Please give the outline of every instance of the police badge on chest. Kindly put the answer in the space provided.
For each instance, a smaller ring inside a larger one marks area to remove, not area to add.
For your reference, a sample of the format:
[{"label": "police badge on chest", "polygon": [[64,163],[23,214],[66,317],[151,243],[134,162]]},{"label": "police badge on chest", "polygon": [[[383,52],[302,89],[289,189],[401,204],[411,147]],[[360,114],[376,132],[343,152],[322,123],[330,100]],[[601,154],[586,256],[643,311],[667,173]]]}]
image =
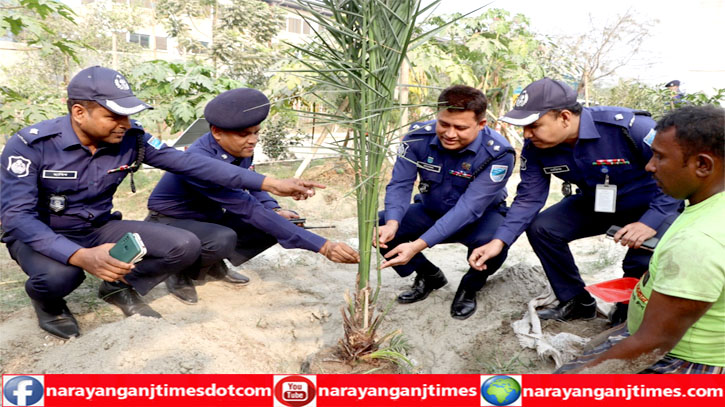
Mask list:
[{"label": "police badge on chest", "polygon": [[48,206],[51,211],[55,213],[59,213],[63,212],[66,208],[66,197],[62,195],[51,195],[49,198],[49,202]]}]

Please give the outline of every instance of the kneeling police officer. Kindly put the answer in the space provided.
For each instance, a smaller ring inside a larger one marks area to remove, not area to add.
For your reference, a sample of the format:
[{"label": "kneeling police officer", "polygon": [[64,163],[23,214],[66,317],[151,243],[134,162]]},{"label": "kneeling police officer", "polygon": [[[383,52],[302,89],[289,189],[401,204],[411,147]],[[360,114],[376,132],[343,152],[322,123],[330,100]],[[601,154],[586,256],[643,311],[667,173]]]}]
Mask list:
[{"label": "kneeling police officer", "polygon": [[[486,125],[485,113],[488,101],[480,90],[458,84],[446,89],[439,95],[437,119],[413,125],[403,140],[391,179],[386,189],[385,210],[380,212],[378,246],[387,259],[381,267],[393,267],[402,278],[417,273],[411,289],[400,294],[397,299],[399,303],[411,303],[423,300],[434,290],[448,284],[444,273],[420,252],[439,243],[463,242],[471,250],[481,244],[489,242],[495,230],[503,221],[505,212],[506,182],[512,172],[515,154],[507,140]],[[490,268],[485,272],[470,268],[462,278],[451,306],[451,317],[465,320],[476,311],[476,294],[504,261],[507,253],[503,252],[490,262]],[[416,176],[420,176],[419,191],[414,204],[409,204]]]},{"label": "kneeling police officer", "polygon": [[[250,281],[247,277],[226,267],[223,259],[227,259],[237,267],[278,242],[285,248],[299,248],[321,253],[330,260],[341,263],[358,263],[359,257],[356,251],[344,243],[335,243],[295,225],[290,220],[300,217],[295,213],[284,209],[266,192],[236,188],[228,188],[183,175],[167,173],[162,178],[150,196],[148,203],[150,214],[148,220],[180,228],[191,232],[201,240],[201,254],[194,265],[170,277],[166,282],[169,292],[182,302],[189,304],[197,303],[198,297],[192,280],[202,278],[204,274],[236,284],[245,284]],[[211,130],[194,142],[185,153],[188,158],[206,157],[246,169],[253,168],[253,155],[262,123],[268,115],[270,108],[268,98],[257,89],[241,88],[223,92],[207,104],[204,114]]]}]

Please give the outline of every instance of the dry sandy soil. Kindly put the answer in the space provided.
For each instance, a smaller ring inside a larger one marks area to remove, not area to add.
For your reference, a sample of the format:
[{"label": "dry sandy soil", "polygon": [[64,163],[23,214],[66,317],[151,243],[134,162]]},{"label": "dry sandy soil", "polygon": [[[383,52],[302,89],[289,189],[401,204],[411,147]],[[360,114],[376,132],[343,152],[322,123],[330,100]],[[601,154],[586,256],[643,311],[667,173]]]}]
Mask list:
[{"label": "dry sandy soil", "polygon": [[[253,280],[247,287],[235,287],[222,282],[209,282],[197,287],[201,302],[193,306],[184,305],[168,295],[163,284],[155,288],[145,299],[165,317],[160,320],[141,317],[124,318],[120,311],[94,298],[97,282],[90,278],[69,297],[69,307],[77,315],[82,332],[80,337],[66,341],[50,336],[40,329],[27,299],[23,305],[0,314],[0,373],[298,373],[306,358],[323,348],[336,343],[342,333],[343,292],[354,287],[356,266],[334,264],[317,254],[301,250],[285,250],[277,245],[240,268]],[[410,344],[409,356],[414,363],[413,373],[549,373],[555,368],[552,360],[540,360],[534,351],[521,349],[510,324],[523,316],[528,301],[545,289],[546,279],[526,239],[522,237],[511,249],[508,260],[478,295],[479,308],[475,315],[462,322],[449,317],[450,304],[459,280],[467,269],[465,248],[460,245],[444,245],[427,250],[430,259],[446,272],[450,283],[419,304],[393,305],[380,331],[384,333],[400,328]],[[313,199],[301,203],[284,201],[307,217],[309,225],[335,225],[336,229],[322,229],[319,234],[357,246],[353,199],[343,196],[343,187],[320,191]],[[619,264],[625,251],[603,237],[579,240],[571,246],[586,281],[599,281],[621,274]],[[566,331],[590,338],[606,328],[606,319],[598,318],[593,321],[566,323],[544,321],[544,331],[552,333]],[[401,279],[391,270],[383,270],[380,307],[384,307],[412,282],[412,278]],[[0,267],[4,273],[17,266],[3,254]],[[329,180],[330,176],[318,170],[316,179]],[[515,188],[517,179],[508,183]]]}]

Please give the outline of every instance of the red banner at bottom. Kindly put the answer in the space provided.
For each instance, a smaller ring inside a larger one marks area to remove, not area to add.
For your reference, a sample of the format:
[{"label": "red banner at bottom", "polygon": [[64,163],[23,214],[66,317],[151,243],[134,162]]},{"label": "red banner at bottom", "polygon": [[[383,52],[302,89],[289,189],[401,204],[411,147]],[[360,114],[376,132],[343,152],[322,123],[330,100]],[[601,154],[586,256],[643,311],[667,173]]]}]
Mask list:
[{"label": "red banner at bottom", "polygon": [[643,406],[655,404],[659,407],[691,405],[720,407],[725,400],[725,376],[719,375],[351,375],[74,375],[29,375],[3,375],[2,406],[74,406],[176,406],[183,405],[206,406],[324,407],[329,406],[551,406]]}]

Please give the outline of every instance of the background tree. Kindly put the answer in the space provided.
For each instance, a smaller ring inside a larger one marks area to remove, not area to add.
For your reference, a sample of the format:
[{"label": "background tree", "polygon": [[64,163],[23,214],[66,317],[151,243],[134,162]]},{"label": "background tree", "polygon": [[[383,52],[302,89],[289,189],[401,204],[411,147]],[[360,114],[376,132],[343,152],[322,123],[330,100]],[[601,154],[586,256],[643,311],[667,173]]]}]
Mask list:
[{"label": "background tree", "polygon": [[570,82],[576,82],[579,93],[583,95],[586,103],[590,100],[590,91],[592,86],[602,79],[615,74],[618,69],[628,64],[638,53],[644,41],[649,36],[649,30],[657,21],[643,21],[630,9],[623,14],[617,16],[614,20],[603,25],[598,25],[590,14],[590,29],[585,33],[573,36],[568,36],[557,39],[561,46],[551,48],[552,67],[557,68],[558,76],[566,79]]},{"label": "background tree", "polygon": [[[280,58],[279,47],[273,44],[272,40],[282,28],[284,21],[284,14],[276,7],[272,7],[264,2],[256,0],[232,0],[228,3],[220,3],[214,0],[160,0],[157,5],[157,13],[164,21],[170,36],[177,39],[181,49],[189,55],[193,54],[197,58],[211,58],[213,66],[218,73],[242,80],[252,87],[263,87],[266,80],[264,73]],[[190,35],[194,18],[212,16],[212,35],[208,47],[193,39]]]},{"label": "background tree", "polygon": [[148,110],[138,115],[138,119],[143,123],[146,128],[157,134],[165,134],[167,129],[172,133],[185,129],[197,119],[203,115],[203,110],[207,103],[219,93],[242,86],[241,82],[225,77],[216,75],[212,67],[194,62],[174,63],[158,60],[140,63],[128,72],[128,80],[133,85],[136,95],[141,99],[154,106],[154,110]]},{"label": "background tree", "polygon": [[81,44],[56,34],[55,28],[50,19],[55,16],[75,25],[75,14],[69,7],[57,0],[4,0],[0,5],[0,33],[10,33],[20,41],[28,45],[46,50],[55,49],[75,59],[76,54]]},{"label": "background tree", "polygon": [[61,98],[64,87],[61,83],[67,76],[66,72],[71,64],[80,61],[79,53],[86,45],[67,36],[60,29],[66,27],[73,27],[77,29],[75,13],[65,5],[55,0],[5,0],[0,5],[0,32],[11,34],[15,40],[28,46],[27,57],[17,65],[2,69],[5,79],[0,87],[0,134],[8,136],[30,123],[44,120],[55,116],[65,108]]}]

